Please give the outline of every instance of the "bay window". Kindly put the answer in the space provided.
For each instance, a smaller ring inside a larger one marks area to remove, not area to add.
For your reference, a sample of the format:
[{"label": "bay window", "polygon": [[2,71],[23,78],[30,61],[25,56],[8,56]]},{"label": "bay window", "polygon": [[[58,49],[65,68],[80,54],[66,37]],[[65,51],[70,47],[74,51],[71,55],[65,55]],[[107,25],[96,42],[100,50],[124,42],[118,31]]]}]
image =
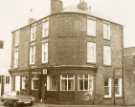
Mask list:
[{"label": "bay window", "polygon": [[75,89],[75,76],[71,74],[63,74],[65,75],[60,75],[60,90],[63,91],[74,91]]}]

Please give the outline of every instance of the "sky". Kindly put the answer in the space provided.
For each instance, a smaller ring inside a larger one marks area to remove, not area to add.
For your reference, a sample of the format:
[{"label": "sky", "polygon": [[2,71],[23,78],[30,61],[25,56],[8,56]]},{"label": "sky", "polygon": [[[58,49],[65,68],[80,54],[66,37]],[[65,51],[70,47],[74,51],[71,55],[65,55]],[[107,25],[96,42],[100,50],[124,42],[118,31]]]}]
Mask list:
[{"label": "sky", "polygon": [[[11,56],[10,58],[11,46],[11,31],[12,31],[19,27],[26,25],[27,23],[28,18],[33,17],[37,19],[39,19],[49,14],[50,6],[49,1],[51,0],[0,0],[0,40],[3,40],[4,42],[4,49],[0,49],[0,68],[9,68],[10,64],[11,60],[10,62]],[[92,9],[92,13],[96,13],[99,17],[101,16],[111,20],[119,23],[123,25],[124,27],[124,46],[126,47],[135,46],[135,32],[134,28],[135,22],[135,12],[134,14],[135,6],[135,0],[85,0]],[[67,7],[71,5],[75,5],[80,1],[78,0],[63,0],[64,6],[65,7]],[[30,11],[32,8],[32,12]]]}]

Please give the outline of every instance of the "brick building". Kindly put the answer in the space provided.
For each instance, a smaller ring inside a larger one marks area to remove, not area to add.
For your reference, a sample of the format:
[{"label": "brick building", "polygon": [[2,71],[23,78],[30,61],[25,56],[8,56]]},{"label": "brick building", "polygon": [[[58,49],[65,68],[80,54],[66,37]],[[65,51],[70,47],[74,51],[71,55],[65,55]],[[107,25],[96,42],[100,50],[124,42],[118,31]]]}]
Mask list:
[{"label": "brick building", "polygon": [[123,55],[123,26],[117,23],[95,16],[91,14],[87,7],[87,3],[83,0],[81,0],[76,9],[63,9],[63,5],[62,1],[58,0],[51,0],[51,14],[39,20],[18,29],[12,32],[13,36],[12,49],[12,62],[10,71],[12,78],[12,89],[18,91],[22,94],[27,94],[31,95],[36,96],[37,100],[41,100],[46,103],[59,104],[123,104],[124,95],[123,86],[123,63],[122,59]]},{"label": "brick building", "polygon": [[125,97],[126,95],[125,99],[125,103],[128,105],[135,105],[135,92],[134,94],[135,87],[135,83],[134,85],[135,79],[135,66],[134,68],[135,64],[135,47],[128,47],[130,48],[125,48],[124,51],[124,76],[125,90],[124,89],[125,93]]}]

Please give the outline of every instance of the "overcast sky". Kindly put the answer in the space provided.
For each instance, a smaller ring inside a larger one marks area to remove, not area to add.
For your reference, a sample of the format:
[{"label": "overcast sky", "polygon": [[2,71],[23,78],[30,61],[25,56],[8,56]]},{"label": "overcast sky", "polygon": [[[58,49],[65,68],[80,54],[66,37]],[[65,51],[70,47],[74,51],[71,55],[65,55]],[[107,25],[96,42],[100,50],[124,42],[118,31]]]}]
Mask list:
[{"label": "overcast sky", "polygon": [[[8,66],[10,65],[10,61],[11,35],[11,31],[26,24],[29,17],[31,17],[31,16],[37,19],[39,19],[49,14],[49,8],[50,10],[49,3],[50,0],[0,0],[0,40],[4,40],[5,41],[5,45],[4,50],[1,50],[0,48],[0,51],[4,51],[2,52],[0,52],[0,68],[3,67],[3,68]],[[134,13],[135,7],[135,0],[86,0],[88,3],[92,8],[92,13],[96,13],[99,17],[102,16],[107,18],[124,25],[124,43],[125,47],[134,46],[135,46],[135,31],[134,27],[135,23],[135,11]],[[66,7],[70,5],[74,5],[78,3],[80,1],[78,0],[63,0],[64,4],[64,7]],[[34,11],[30,12],[31,8]]]}]

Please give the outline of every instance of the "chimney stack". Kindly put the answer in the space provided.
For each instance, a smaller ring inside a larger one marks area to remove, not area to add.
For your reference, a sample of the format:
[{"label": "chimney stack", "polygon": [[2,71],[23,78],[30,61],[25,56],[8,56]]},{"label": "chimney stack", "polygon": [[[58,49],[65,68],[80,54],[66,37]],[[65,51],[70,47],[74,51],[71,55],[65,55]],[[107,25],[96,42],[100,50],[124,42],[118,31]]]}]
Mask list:
[{"label": "chimney stack", "polygon": [[88,11],[87,2],[84,1],[86,0],[80,0],[80,2],[77,7],[82,10],[84,11]]},{"label": "chimney stack", "polygon": [[29,18],[28,20],[28,24],[31,24],[35,21],[37,20],[33,18]]},{"label": "chimney stack", "polygon": [[51,14],[58,13],[62,11],[63,9],[63,2],[60,0],[51,0],[51,7],[50,5],[51,9]]}]

